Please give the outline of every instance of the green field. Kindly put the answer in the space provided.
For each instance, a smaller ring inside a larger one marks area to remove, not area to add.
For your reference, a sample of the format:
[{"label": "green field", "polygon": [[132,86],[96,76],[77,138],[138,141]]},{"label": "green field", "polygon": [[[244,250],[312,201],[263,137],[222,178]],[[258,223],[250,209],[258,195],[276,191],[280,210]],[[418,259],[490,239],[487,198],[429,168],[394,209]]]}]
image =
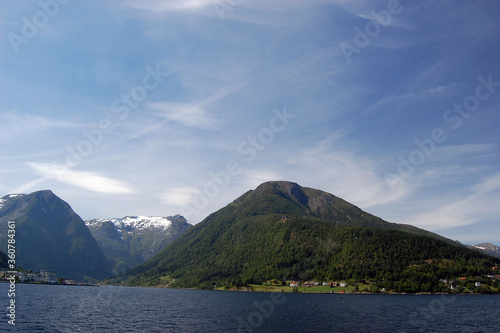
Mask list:
[{"label": "green field", "polygon": [[[268,285],[260,285],[250,284],[248,288],[242,288],[239,290],[250,290],[260,292],[294,292],[317,293],[342,293],[343,291],[346,293],[353,293],[367,291],[369,291],[371,286],[368,284],[357,284],[358,291],[356,291],[356,285],[348,285],[347,287],[343,287],[317,286],[305,286],[291,287],[288,281],[288,285],[284,286],[277,284],[272,285],[269,282]],[[222,288],[214,288],[220,290],[225,290]],[[233,288],[229,290],[237,290]]]}]

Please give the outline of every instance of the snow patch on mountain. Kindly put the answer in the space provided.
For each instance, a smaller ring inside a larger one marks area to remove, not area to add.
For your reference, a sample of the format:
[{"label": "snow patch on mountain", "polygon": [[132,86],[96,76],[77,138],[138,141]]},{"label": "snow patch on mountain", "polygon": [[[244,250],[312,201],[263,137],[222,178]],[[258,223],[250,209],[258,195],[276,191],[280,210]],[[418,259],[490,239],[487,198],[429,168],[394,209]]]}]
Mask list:
[{"label": "snow patch on mountain", "polygon": [[0,209],[1,209],[6,205],[4,204],[8,203],[9,199],[12,199],[20,196],[24,196],[26,194],[8,194],[1,198],[0,199]]},{"label": "snow patch on mountain", "polygon": [[155,228],[160,229],[166,230],[172,225],[172,221],[166,217],[148,216],[127,216],[123,218],[102,219],[98,219],[86,221],[87,226],[98,225],[107,222],[111,222],[117,229],[121,230],[125,230],[130,233],[132,229],[133,230],[139,230]]}]

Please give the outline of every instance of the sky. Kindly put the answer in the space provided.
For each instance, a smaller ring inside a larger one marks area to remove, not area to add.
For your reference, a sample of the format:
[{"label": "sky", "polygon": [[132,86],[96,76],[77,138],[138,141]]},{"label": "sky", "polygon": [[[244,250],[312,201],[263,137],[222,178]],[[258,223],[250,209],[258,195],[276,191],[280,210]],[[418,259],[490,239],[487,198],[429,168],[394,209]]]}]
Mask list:
[{"label": "sky", "polygon": [[171,216],[180,213],[194,224],[265,181],[286,180],[334,194],[387,221],[414,225],[467,244],[490,242],[500,246],[500,67],[500,2],[492,1],[194,0],[126,0],[104,1],[41,0],[37,1],[3,1],[0,22],[0,196],[49,189],[69,203],[83,219],[121,217],[129,215]]}]

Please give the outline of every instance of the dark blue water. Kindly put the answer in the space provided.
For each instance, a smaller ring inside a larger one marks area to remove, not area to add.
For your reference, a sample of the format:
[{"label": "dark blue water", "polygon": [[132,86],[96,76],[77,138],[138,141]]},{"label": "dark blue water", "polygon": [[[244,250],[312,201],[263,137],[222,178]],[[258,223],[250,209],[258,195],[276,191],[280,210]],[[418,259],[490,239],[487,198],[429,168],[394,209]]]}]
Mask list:
[{"label": "dark blue water", "polygon": [[1,283],[0,288],[0,305],[3,310],[0,332],[500,332],[500,296],[450,296],[295,294],[254,293],[114,287],[82,287],[16,284],[16,327],[7,324],[8,284]]}]

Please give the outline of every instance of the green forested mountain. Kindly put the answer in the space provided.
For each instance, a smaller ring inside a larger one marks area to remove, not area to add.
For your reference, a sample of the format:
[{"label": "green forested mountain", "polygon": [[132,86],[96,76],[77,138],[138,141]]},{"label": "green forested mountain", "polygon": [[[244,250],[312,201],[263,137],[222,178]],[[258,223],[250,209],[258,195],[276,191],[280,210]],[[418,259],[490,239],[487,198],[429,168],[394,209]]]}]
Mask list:
[{"label": "green forested mountain", "polygon": [[7,249],[7,237],[8,221],[15,221],[16,261],[16,266],[26,269],[55,271],[57,275],[70,279],[84,280],[93,279],[101,279],[111,275],[111,270],[95,240],[83,221],[71,208],[68,204],[48,190],[25,194],[7,195],[0,199],[0,249]]},{"label": "green forested mountain", "polygon": [[492,266],[498,266],[499,260],[477,252],[435,234],[414,227],[386,222],[333,195],[287,182],[268,182],[246,193],[224,208],[208,216],[205,220],[191,228],[182,236],[150,260],[130,271],[123,277],[130,285],[158,285],[166,279],[175,280],[174,286],[210,288],[214,285],[236,286],[250,284],[259,284],[269,279],[288,280],[316,280],[320,281],[347,280],[353,282],[372,281],[390,290],[411,292],[420,291],[440,291],[440,280],[460,276],[476,276],[490,272]]}]

